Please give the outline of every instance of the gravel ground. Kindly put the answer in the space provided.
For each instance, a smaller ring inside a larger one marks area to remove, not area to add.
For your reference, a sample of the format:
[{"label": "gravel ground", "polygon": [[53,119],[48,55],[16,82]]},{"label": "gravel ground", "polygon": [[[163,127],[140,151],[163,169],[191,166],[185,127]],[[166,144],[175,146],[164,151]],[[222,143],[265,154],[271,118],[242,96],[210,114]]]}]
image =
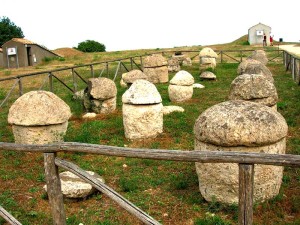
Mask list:
[{"label": "gravel ground", "polygon": [[280,46],[279,47],[279,48],[284,50],[290,53],[292,53],[300,57],[300,46],[290,45],[282,45]]}]

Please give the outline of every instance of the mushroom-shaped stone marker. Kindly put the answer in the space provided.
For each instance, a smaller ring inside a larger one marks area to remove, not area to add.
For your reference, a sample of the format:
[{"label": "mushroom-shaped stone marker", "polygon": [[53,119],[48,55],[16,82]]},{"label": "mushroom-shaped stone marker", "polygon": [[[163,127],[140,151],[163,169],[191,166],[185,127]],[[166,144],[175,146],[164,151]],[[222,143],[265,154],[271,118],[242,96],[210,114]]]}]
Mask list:
[{"label": "mushroom-shaped stone marker", "polygon": [[274,82],[273,76],[270,70],[264,65],[260,62],[256,60],[250,58],[241,62],[238,67],[237,71],[238,75],[247,74],[260,74],[265,76],[269,81]]},{"label": "mushroom-shaped stone marker", "polygon": [[177,72],[174,77],[170,80],[170,84],[168,88],[169,97],[172,102],[182,102],[191,99],[193,94],[193,90],[194,78],[189,72],[182,70],[178,72]]},{"label": "mushroom-shaped stone marker", "polygon": [[[257,103],[239,100],[234,100],[221,103],[213,106],[202,113],[197,119],[194,127],[195,139],[195,150],[222,151],[250,152],[272,154],[284,154],[286,147],[286,137],[288,128],[285,120],[282,115],[268,107]],[[213,201],[214,198],[217,201],[230,204],[238,202],[238,165],[227,163],[196,163],[196,170],[198,175],[200,192],[207,201]],[[260,202],[272,198],[278,194],[281,184],[283,173],[283,167],[264,165],[255,165],[254,170],[254,201]]]},{"label": "mushroom-shaped stone marker", "polygon": [[247,57],[258,61],[259,61],[264,65],[266,65],[268,63],[268,59],[265,51],[263,50],[256,50],[252,52],[251,56]]},{"label": "mushroom-shaped stone marker", "polygon": [[71,112],[69,106],[62,100],[53,93],[45,91],[32,91],[23,95],[16,100],[9,110],[8,119],[9,124],[12,124],[12,127],[16,143],[29,144],[44,144],[63,141],[63,137],[67,129],[68,124],[68,120],[71,116]]},{"label": "mushroom-shaped stone marker", "polygon": [[88,81],[88,87],[85,91],[84,100],[84,106],[87,111],[98,113],[108,114],[112,112],[116,109],[116,101],[117,89],[115,84],[113,80],[106,78],[103,77],[99,78],[90,78]]},{"label": "mushroom-shaped stone marker", "polygon": [[159,54],[155,54],[150,56],[145,57],[143,64],[144,70],[144,72],[148,78],[147,80],[153,83],[166,83],[169,81],[168,68],[167,64],[168,64],[167,60],[161,55]]},{"label": "mushroom-shaped stone marker", "polygon": [[200,71],[207,68],[213,68],[213,70],[216,66],[216,58],[218,58],[218,56],[214,51],[214,50],[208,47],[204,47],[199,53],[200,65]]},{"label": "mushroom-shaped stone marker", "polygon": [[132,140],[135,139],[139,139],[152,138],[163,132],[163,108],[162,101],[161,97],[154,84],[150,83],[149,81],[143,80],[136,80],[127,91],[123,94],[122,98],[123,106],[122,110],[123,112],[123,121],[125,133],[125,137]]},{"label": "mushroom-shaped stone marker", "polygon": [[276,105],[278,98],[277,92],[274,83],[268,80],[264,75],[256,74],[244,74],[235,78],[231,84],[229,96],[229,100],[242,100],[251,101],[265,105],[277,110],[277,105]]},{"label": "mushroom-shaped stone marker", "polygon": [[135,80],[142,79],[147,80],[147,77],[145,73],[144,73],[140,70],[132,70],[130,71],[122,74],[122,78],[120,82],[122,86],[122,82],[125,83],[124,87],[127,87],[131,85]]}]

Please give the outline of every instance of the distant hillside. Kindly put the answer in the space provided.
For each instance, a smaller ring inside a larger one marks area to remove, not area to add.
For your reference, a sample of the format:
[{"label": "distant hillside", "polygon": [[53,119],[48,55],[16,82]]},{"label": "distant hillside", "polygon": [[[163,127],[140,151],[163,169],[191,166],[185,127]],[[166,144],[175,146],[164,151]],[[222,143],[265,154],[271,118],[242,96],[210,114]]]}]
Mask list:
[{"label": "distant hillside", "polygon": [[247,34],[237,39],[230,43],[230,44],[239,45],[249,45],[248,40],[248,35]]},{"label": "distant hillside", "polygon": [[78,50],[71,48],[59,48],[55,50],[52,51],[55,52],[57,54],[62,56],[65,57],[75,56],[84,54],[84,53]]}]

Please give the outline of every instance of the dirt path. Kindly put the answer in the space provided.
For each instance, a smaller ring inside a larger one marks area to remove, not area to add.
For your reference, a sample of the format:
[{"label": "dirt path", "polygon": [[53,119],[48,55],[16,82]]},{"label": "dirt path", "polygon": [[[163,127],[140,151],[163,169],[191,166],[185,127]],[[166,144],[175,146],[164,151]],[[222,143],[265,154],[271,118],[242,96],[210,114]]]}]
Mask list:
[{"label": "dirt path", "polygon": [[292,53],[300,57],[300,46],[290,45],[282,45],[280,46],[279,47],[279,48],[284,50],[290,53]]}]

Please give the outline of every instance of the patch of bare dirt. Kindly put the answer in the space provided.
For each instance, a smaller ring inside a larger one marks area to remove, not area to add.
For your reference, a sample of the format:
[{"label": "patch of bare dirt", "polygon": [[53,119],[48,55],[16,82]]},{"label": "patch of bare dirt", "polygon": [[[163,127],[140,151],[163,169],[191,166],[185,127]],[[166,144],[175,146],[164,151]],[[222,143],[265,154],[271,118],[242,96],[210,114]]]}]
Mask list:
[{"label": "patch of bare dirt", "polygon": [[55,52],[57,54],[62,56],[63,57],[67,57],[80,55],[84,54],[84,53],[76,49],[70,48],[59,48],[55,50],[52,51]]}]

